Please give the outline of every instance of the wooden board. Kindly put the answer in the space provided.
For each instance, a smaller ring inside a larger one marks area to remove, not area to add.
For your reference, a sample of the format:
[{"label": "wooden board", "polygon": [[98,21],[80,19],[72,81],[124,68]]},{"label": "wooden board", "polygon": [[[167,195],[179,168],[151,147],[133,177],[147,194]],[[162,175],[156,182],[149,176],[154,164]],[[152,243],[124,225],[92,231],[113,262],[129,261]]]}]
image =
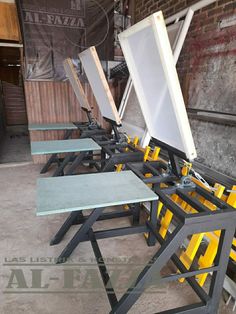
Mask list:
[{"label": "wooden board", "polygon": [[18,19],[17,14],[16,5],[13,3],[4,3],[0,2],[0,40],[5,40],[20,41],[20,35]]},{"label": "wooden board", "polygon": [[72,61],[70,58],[66,58],[63,63],[65,72],[70,82],[75,94],[77,98],[79,103],[80,103],[81,107],[90,112],[91,112],[91,108],[88,101],[81,83],[79,79]]},{"label": "wooden board", "polygon": [[63,140],[47,141],[43,141],[31,142],[31,154],[34,155],[43,155],[52,154],[69,153],[74,152],[74,153],[78,152],[97,151],[101,150],[101,147],[92,139],[89,138],[85,139],[75,139]]},{"label": "wooden board", "polygon": [[173,56],[162,12],[160,11],[143,20],[119,35],[121,45],[139,101],[141,108],[150,136],[182,152],[190,160],[196,158],[196,152],[190,127],[180,86]]},{"label": "wooden board", "polygon": [[37,184],[37,216],[53,214],[81,210],[97,208],[142,202],[158,200],[158,196],[131,171],[123,171],[119,172],[101,173],[59,177],[38,179]]},{"label": "wooden board", "polygon": [[96,47],[91,47],[78,55],[80,59],[95,97],[100,110],[103,117],[115,122],[118,126],[122,123],[119,115],[113,98],[107,81],[102,67],[96,51]]},{"label": "wooden board", "polygon": [[29,124],[28,126],[28,130],[31,131],[47,131],[64,130],[77,130],[78,128],[72,123],[56,123],[52,124]]}]

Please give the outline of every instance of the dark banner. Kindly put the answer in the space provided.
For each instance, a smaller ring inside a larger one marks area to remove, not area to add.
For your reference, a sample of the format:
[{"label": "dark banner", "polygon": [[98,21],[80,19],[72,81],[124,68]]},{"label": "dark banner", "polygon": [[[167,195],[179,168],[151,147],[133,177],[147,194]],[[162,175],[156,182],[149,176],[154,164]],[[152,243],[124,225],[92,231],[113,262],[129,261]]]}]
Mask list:
[{"label": "dark banner", "polygon": [[25,80],[61,80],[65,79],[65,75],[63,67],[63,60],[68,57],[78,59],[78,53],[91,46],[96,46],[100,59],[105,60],[113,60],[114,49],[113,44],[114,29],[113,25],[114,21],[114,0],[18,0],[17,5],[23,34],[25,58]]}]

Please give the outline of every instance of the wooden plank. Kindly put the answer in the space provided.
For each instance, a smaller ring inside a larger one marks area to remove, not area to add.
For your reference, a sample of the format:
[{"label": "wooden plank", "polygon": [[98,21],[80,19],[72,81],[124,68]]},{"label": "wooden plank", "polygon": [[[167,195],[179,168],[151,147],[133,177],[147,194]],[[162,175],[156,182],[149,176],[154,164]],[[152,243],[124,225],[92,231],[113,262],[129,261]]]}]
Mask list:
[{"label": "wooden plank", "polygon": [[63,65],[64,65],[64,69],[69,80],[79,102],[81,106],[81,107],[90,112],[91,112],[91,108],[89,104],[84,91],[81,83],[79,79],[72,61],[70,58],[66,58],[68,59],[65,59]]},{"label": "wooden plank", "polygon": [[0,2],[0,39],[3,40],[7,40],[20,41],[20,34],[17,14],[16,5],[12,3],[4,3]]},{"label": "wooden plank", "polygon": [[119,115],[113,98],[101,64],[96,51],[96,47],[91,47],[78,55],[81,61],[93,92],[100,110],[103,117],[115,122],[118,126],[122,123]]},{"label": "wooden plank", "polygon": [[[189,160],[193,160],[197,156],[182,94],[171,48],[162,12],[160,11],[143,20],[119,35],[120,41],[130,73],[139,101],[148,130],[152,137],[184,153]],[[163,98],[165,98],[165,102],[162,102]]]}]

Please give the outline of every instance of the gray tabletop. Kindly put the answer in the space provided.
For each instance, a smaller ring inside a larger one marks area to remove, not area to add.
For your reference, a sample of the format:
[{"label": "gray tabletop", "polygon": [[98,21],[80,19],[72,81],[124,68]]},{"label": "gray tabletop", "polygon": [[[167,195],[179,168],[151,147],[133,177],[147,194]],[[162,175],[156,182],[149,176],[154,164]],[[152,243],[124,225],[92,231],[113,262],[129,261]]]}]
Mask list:
[{"label": "gray tabletop", "polygon": [[30,131],[42,131],[59,130],[75,130],[78,128],[72,123],[52,123],[48,124],[29,124],[28,128],[29,130]]},{"label": "gray tabletop", "polygon": [[124,172],[99,173],[74,176],[70,176],[38,179],[37,184],[37,216],[68,212],[97,208],[127,204],[157,200],[158,200],[158,196],[147,186],[131,171],[122,171]]},{"label": "gray tabletop", "polygon": [[81,152],[88,151],[92,151],[101,150],[101,147],[93,140],[88,138],[86,139],[79,139],[61,140],[45,141],[31,142],[31,154],[34,155],[43,155],[57,153]]}]

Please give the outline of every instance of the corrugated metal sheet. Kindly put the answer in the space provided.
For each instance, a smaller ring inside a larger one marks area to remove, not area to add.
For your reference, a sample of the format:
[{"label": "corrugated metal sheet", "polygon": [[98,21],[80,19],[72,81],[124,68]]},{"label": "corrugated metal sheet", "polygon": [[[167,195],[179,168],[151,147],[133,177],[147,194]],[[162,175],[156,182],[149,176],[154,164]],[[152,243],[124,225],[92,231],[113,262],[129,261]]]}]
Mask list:
[{"label": "corrugated metal sheet", "polygon": [[[25,81],[25,93],[28,118],[29,123],[55,123],[66,122],[87,121],[86,116],[82,110],[70,85],[69,82],[47,82]],[[84,88],[90,104],[93,110],[93,114],[103,127],[108,128],[108,124],[103,119],[100,113],[95,99],[89,85],[85,83]],[[61,131],[38,132],[39,131],[30,132],[31,141],[35,141],[57,139],[62,139],[65,132]],[[119,83],[116,87],[110,86],[113,95],[116,99],[119,98],[120,86]],[[35,163],[42,163],[46,161],[45,156],[35,156],[33,159]]]}]

